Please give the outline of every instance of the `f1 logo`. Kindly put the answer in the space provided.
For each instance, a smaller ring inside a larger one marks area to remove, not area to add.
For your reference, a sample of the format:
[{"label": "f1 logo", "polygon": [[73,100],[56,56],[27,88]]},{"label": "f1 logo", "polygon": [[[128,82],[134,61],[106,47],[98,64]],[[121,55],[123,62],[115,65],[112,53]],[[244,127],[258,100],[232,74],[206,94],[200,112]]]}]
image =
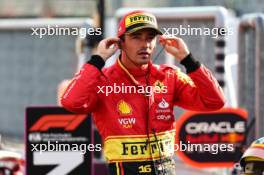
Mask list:
[{"label": "f1 logo", "polygon": [[46,131],[50,129],[51,128],[64,128],[65,131],[72,131],[76,129],[86,118],[88,116],[84,115],[75,115],[55,114],[52,114],[48,115],[43,115],[30,129],[30,131]]}]

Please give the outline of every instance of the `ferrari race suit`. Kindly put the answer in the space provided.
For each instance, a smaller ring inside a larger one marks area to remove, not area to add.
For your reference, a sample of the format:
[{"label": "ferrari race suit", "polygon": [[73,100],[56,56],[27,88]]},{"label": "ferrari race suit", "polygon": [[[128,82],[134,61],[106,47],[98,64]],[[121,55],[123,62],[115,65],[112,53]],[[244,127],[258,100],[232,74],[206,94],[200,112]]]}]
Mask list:
[{"label": "ferrari race suit", "polygon": [[105,68],[103,59],[97,55],[93,55],[91,59],[75,76],[67,88],[61,100],[62,105],[70,111],[77,113],[92,113],[93,119],[103,140],[104,146],[104,155],[109,164],[110,175],[171,174],[168,170],[172,167],[175,172],[174,164],[171,158],[174,153],[175,121],[173,110],[174,105],[190,110],[205,111],[216,110],[224,106],[224,96],[221,88],[208,69],[197,61],[190,54],[181,62],[187,70],[187,74],[182,73],[176,66],[166,65],[155,65],[149,62],[147,70],[127,70],[118,58],[113,66]]}]

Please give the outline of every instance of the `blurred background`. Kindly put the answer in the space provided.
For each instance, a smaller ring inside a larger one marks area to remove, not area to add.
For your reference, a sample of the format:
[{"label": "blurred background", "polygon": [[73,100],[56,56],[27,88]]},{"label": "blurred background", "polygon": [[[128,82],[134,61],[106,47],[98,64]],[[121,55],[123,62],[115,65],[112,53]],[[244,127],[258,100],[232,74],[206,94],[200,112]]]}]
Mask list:
[{"label": "blurred background", "polygon": [[[256,138],[264,135],[264,112],[262,108],[264,104],[264,73],[261,69],[264,64],[264,51],[263,37],[264,26],[263,22],[264,0],[258,0],[162,0],[67,0],[0,0],[0,134],[2,147],[24,154],[25,109],[29,106],[59,106],[58,98],[70,79],[90,57],[96,44],[104,37],[115,36],[117,23],[122,15],[131,9],[146,9],[155,14],[158,20],[160,28],[179,27],[179,25],[204,28],[227,28],[232,30],[234,34],[216,37],[200,35],[199,36],[189,35],[179,36],[184,39],[195,57],[210,68],[223,88],[228,100],[227,106],[245,108],[249,114],[249,131],[247,139],[248,144]],[[53,35],[40,37],[32,34],[32,28],[44,28],[48,26],[54,27],[83,28],[102,28],[102,35],[88,35],[84,37],[79,35]],[[192,168],[177,159],[179,164],[179,172],[185,174],[231,174],[228,169],[215,169],[205,170]],[[170,56],[162,52],[156,64],[168,63],[177,64]],[[95,161],[104,163],[103,155],[99,154],[95,156]],[[112,65],[116,58],[117,54],[107,61],[107,66]],[[175,109],[176,118],[180,116],[184,111],[180,109]],[[95,127],[95,138],[98,143],[100,138]],[[157,52],[162,48],[158,45]]]}]

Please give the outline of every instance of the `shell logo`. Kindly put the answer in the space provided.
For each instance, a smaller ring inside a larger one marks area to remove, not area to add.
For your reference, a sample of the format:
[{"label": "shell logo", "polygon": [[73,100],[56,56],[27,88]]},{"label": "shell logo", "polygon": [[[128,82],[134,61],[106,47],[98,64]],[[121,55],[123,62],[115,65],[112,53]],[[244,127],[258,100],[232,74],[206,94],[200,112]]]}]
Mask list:
[{"label": "shell logo", "polygon": [[118,110],[121,115],[128,115],[132,114],[132,109],[130,105],[126,102],[124,100],[120,100],[122,101],[119,101],[118,106],[117,105]]}]

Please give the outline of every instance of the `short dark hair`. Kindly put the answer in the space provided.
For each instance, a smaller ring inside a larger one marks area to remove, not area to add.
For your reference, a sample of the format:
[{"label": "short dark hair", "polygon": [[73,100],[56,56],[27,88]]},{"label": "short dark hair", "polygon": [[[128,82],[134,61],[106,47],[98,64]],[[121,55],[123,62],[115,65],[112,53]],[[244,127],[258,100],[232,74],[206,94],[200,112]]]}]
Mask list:
[{"label": "short dark hair", "polygon": [[121,41],[125,41],[125,37],[124,34],[119,37]]}]

